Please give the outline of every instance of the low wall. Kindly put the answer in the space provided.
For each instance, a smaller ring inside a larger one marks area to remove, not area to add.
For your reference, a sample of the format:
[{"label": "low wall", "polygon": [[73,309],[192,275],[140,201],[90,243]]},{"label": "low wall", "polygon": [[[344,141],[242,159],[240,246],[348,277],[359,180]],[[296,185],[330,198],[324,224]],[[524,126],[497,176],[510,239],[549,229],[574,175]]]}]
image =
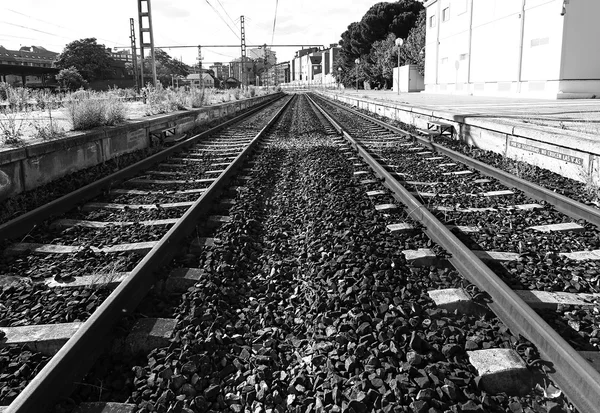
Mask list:
[{"label": "low wall", "polygon": [[196,126],[227,116],[276,98],[281,94],[273,94],[258,97],[190,110],[132,120],[121,126],[99,128],[91,131],[69,133],[67,137],[53,141],[36,143],[20,148],[0,150],[0,200],[21,192],[32,189],[47,183],[70,173],[90,167],[124,154],[149,147],[151,143],[150,133],[175,126],[177,135],[192,129]]},{"label": "low wall", "polygon": [[317,91],[321,95],[391,119],[397,120],[420,129],[426,129],[428,121],[437,120],[453,125],[458,138],[470,145],[497,153],[509,158],[525,162],[554,172],[577,181],[600,185],[600,140],[586,134],[574,131],[566,131],[558,128],[529,126],[522,123],[471,116],[463,116],[445,112],[373,100],[365,98],[350,96],[329,91]]}]

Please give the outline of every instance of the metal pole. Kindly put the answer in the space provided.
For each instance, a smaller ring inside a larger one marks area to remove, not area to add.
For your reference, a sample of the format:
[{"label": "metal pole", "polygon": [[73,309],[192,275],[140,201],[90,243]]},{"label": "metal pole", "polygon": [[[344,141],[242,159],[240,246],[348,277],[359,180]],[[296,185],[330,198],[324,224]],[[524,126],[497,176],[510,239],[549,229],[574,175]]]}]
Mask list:
[{"label": "metal pole", "polygon": [[399,96],[400,92],[400,70],[399,72],[400,66],[400,48],[402,47],[403,43],[403,39],[399,38],[396,38],[395,43],[397,50],[398,61],[397,68],[397,93]]},{"label": "metal pole", "polygon": [[360,60],[358,57],[356,60],[355,58],[356,70],[356,90],[358,94],[358,66],[360,62]]},{"label": "metal pole", "polygon": [[398,49],[398,56],[397,73],[397,93],[399,96],[400,92],[400,74],[399,70],[400,64],[400,54]]},{"label": "metal pole", "polygon": [[135,30],[134,19],[130,17],[130,36],[132,53],[133,75],[134,73],[136,93],[137,91],[139,94],[140,88],[138,75],[137,58],[136,41]]}]

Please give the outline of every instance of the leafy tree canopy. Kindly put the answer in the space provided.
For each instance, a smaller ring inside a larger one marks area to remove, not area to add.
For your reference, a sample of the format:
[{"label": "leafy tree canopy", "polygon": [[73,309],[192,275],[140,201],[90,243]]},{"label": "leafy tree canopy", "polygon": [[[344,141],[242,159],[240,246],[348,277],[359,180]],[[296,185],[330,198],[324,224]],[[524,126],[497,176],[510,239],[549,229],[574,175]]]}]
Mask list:
[{"label": "leafy tree canopy", "polygon": [[60,83],[61,87],[72,91],[76,90],[82,87],[86,87],[87,83],[80,73],[77,70],[74,66],[61,70],[56,76],[56,80]]},{"label": "leafy tree canopy", "polygon": [[[189,66],[178,60],[173,58],[167,53],[161,49],[155,49],[156,70],[157,76],[157,80],[161,82],[165,86],[171,85],[172,81],[172,76],[187,76],[190,72]],[[144,74],[145,82],[150,82],[152,74],[151,61],[149,56],[144,59]]]},{"label": "leafy tree canopy", "polygon": [[72,67],[76,68],[86,81],[90,81],[107,77],[112,73],[111,66],[114,61],[108,54],[104,45],[97,43],[95,38],[84,38],[86,39],[77,40],[69,43],[55,61],[55,66],[60,69],[66,69]]},{"label": "leafy tree canopy", "polygon": [[[386,87],[391,85],[392,68],[396,66],[398,51],[394,44],[394,40],[399,37],[408,40],[409,35],[415,26],[424,7],[418,0],[400,0],[396,2],[383,2],[375,4],[365,13],[360,22],[351,23],[341,37],[340,45],[342,50],[336,63],[342,70],[337,79],[347,85],[354,83],[357,77],[361,80],[368,81],[373,86]],[[413,63],[415,52],[411,50],[410,56],[401,53],[401,64],[408,63]],[[354,63],[357,58],[361,61],[358,66]]]}]

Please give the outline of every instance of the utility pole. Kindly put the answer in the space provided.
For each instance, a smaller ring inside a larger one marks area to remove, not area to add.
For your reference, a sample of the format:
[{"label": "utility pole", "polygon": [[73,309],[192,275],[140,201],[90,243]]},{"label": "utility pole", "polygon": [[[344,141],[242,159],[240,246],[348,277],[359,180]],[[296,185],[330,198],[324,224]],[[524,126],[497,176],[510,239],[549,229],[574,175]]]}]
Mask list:
[{"label": "utility pole", "polygon": [[198,49],[198,56],[197,56],[199,72],[201,88],[204,89],[204,80],[202,72],[202,60],[203,60],[201,47],[199,44]]},{"label": "utility pole", "polygon": [[241,27],[241,50],[240,81],[243,87],[244,84],[243,75],[245,71],[246,48],[245,30],[244,21],[244,15],[241,15],[240,19]]},{"label": "utility pole", "polygon": [[[266,42],[263,47],[264,47],[264,60],[265,74],[266,86],[268,86],[268,79],[267,62],[268,62],[267,55],[267,47]],[[263,84],[264,86],[264,81]]]},{"label": "utility pole", "polygon": [[[152,25],[151,8],[150,0],[138,0],[139,32],[140,30],[140,47],[142,64],[141,65],[141,70],[142,88],[144,85],[144,72],[143,68],[144,58],[144,49],[149,47],[150,52],[152,71],[152,77],[153,85],[156,86],[157,82],[155,58],[153,35]],[[149,33],[149,42],[145,42],[144,33]],[[145,4],[145,9],[143,6]]]},{"label": "utility pole", "polygon": [[137,57],[136,43],[135,28],[134,19],[130,17],[130,35],[132,55],[133,73],[134,73],[135,85],[136,90],[138,93],[140,89],[138,76]]}]

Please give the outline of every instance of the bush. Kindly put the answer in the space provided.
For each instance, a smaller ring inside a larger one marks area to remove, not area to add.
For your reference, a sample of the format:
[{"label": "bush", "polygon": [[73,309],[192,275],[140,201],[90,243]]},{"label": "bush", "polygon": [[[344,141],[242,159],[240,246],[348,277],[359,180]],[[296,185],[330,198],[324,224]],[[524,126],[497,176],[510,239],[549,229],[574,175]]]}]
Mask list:
[{"label": "bush", "polygon": [[63,69],[56,75],[56,79],[59,83],[62,88],[69,90],[76,90],[87,86],[87,82],[74,66]]},{"label": "bush", "polygon": [[125,104],[122,99],[117,97],[107,98],[106,104],[105,125],[112,126],[122,123],[126,120],[126,108]]},{"label": "bush", "polygon": [[126,107],[119,97],[106,93],[102,99],[99,94],[91,92],[79,91],[69,95],[66,105],[71,122],[73,126],[73,130],[85,130],[100,126],[113,126],[123,122],[126,118]]}]

